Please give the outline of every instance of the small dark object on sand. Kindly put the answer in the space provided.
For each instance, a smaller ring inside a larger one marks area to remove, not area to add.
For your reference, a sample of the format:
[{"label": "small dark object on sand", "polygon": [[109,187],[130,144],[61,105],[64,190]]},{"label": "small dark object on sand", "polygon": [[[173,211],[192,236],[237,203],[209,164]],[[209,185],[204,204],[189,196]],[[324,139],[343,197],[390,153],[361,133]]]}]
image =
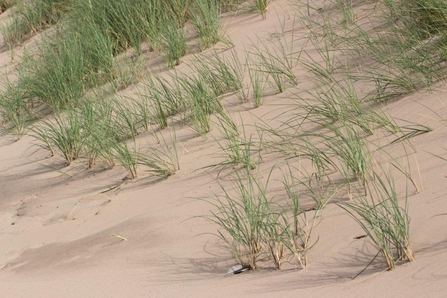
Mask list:
[{"label": "small dark object on sand", "polygon": [[245,264],[244,265],[238,264],[233,266],[228,270],[227,274],[239,274],[243,272],[251,269],[249,265]]}]

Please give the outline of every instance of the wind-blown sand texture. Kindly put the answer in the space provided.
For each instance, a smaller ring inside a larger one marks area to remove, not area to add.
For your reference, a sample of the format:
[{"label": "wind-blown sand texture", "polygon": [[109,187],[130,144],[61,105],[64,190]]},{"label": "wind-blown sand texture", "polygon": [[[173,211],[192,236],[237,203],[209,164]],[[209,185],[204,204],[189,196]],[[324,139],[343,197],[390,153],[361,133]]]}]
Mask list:
[{"label": "wind-blown sand texture", "polygon": [[[259,270],[226,276],[227,270],[237,263],[215,235],[218,227],[201,216],[209,216],[213,206],[200,198],[211,198],[222,192],[221,185],[231,190],[230,167],[223,170],[207,167],[219,162],[219,130],[214,128],[206,140],[196,135],[188,126],[176,128],[176,133],[179,140],[180,170],[167,179],[146,178],[143,172],[136,181],[126,179],[128,173],[120,166],[109,169],[100,165],[87,170],[84,163],[79,161],[67,166],[61,156],[49,157],[49,152],[34,145],[36,141],[29,134],[16,141],[12,135],[3,135],[0,141],[0,297],[324,297],[443,297],[447,291],[447,177],[447,162],[433,155],[446,156],[447,127],[432,111],[447,119],[447,86],[443,82],[434,84],[431,92],[422,89],[385,106],[386,112],[394,118],[422,124],[432,128],[431,132],[412,138],[413,151],[408,154],[413,178],[422,191],[415,193],[412,185],[408,183],[409,214],[411,218],[410,237],[416,261],[401,264],[394,270],[387,272],[378,258],[357,278],[353,279],[374,257],[376,250],[365,238],[355,239],[365,233],[345,211],[333,203],[327,204],[313,233],[318,242],[308,253],[308,266],[302,270],[291,258],[281,271],[273,269],[270,263],[261,261]],[[251,43],[268,42],[284,19],[287,29],[292,27],[291,5],[286,1],[278,0],[269,5],[266,21],[257,12],[228,13],[223,18],[225,32],[234,44],[234,49],[241,59]],[[311,76],[298,66],[295,70],[298,82],[297,89],[289,88],[281,95],[268,88],[264,104],[256,110],[251,103],[240,104],[234,95],[226,96],[222,101],[234,119],[243,119],[245,125],[263,122],[276,127],[287,114],[287,105],[292,103],[292,95],[313,88]],[[286,161],[278,158],[278,154],[266,152],[257,173],[265,178],[275,164],[284,165]],[[17,60],[11,61],[11,52],[2,44],[0,68],[12,78]],[[163,59],[147,52],[145,63],[161,74],[165,71]],[[273,190],[281,188],[281,172],[274,169],[271,186]],[[389,154],[400,161],[405,155],[402,146],[396,145]],[[37,36],[14,50],[16,56],[39,40]],[[196,59],[188,54],[177,68],[187,72],[187,65]],[[405,179],[400,175],[395,175],[400,194],[405,194]],[[297,21],[294,29],[297,35],[304,36],[308,30]],[[132,97],[136,88],[132,86],[119,92]],[[151,140],[151,136],[143,133],[137,139],[141,143]],[[346,192],[336,199],[347,200]],[[6,20],[6,13],[0,19]]]}]

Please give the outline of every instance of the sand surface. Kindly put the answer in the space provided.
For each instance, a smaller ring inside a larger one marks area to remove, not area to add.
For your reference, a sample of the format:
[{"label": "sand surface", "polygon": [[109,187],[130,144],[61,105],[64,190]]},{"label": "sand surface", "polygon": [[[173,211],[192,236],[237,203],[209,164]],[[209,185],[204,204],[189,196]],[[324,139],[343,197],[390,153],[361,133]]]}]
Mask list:
[{"label": "sand surface", "polygon": [[[204,168],[215,163],[219,147],[211,136],[206,140],[193,134],[190,128],[178,128],[177,134],[182,143],[180,170],[168,179],[146,178],[143,173],[138,181],[129,181],[125,170],[118,166],[112,169],[100,166],[87,170],[82,162],[66,167],[62,157],[50,157],[48,152],[34,145],[35,140],[28,135],[16,141],[12,135],[1,136],[0,148],[0,297],[309,297],[444,297],[447,292],[447,176],[447,163],[432,154],[447,156],[447,126],[434,115],[433,110],[447,118],[447,88],[444,83],[437,83],[431,92],[421,90],[386,106],[389,115],[430,126],[434,131],[411,139],[414,149],[410,156],[413,176],[422,191],[416,194],[412,186],[408,186],[411,223],[410,235],[416,261],[398,266],[394,271],[385,271],[382,263],[377,260],[358,277],[353,279],[370,261],[376,252],[368,241],[354,238],[365,233],[336,203],[327,206],[314,233],[320,239],[308,256],[308,267],[301,271],[292,260],[279,272],[270,265],[238,275],[226,275],[227,270],[236,263],[229,252],[221,247],[216,234],[217,227],[202,217],[210,214],[211,205],[199,198],[211,198],[222,191],[217,181],[219,169]],[[235,51],[241,56],[249,41],[268,40],[284,20],[291,25],[290,10],[286,1],[276,1],[270,6],[266,21],[252,11],[224,17],[226,32],[233,42]],[[228,107],[236,119],[241,118],[245,123],[256,122],[257,117],[268,123],[275,123],[275,117],[289,100],[290,94],[268,95],[263,106],[254,110],[249,103]],[[258,173],[266,175],[277,161],[276,154],[266,153]],[[4,48],[0,55],[0,66],[5,72],[15,67],[8,50]],[[219,182],[230,189],[232,184],[227,175],[231,170],[225,169],[219,177]],[[300,87],[311,85],[303,71],[296,69]],[[159,60],[148,58],[148,64],[160,65]],[[274,180],[281,178],[280,171],[273,171]],[[142,134],[138,137],[141,142],[151,137]],[[186,56],[184,62],[192,61],[193,56]],[[396,157],[403,154],[396,148]],[[401,178],[398,185],[405,185]]]}]

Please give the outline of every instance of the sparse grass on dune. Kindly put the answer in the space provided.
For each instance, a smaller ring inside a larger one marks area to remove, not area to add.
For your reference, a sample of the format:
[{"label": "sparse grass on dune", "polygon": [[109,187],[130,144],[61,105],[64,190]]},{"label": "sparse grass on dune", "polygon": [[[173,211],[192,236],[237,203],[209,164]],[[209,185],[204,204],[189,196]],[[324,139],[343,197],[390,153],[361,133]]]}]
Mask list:
[{"label": "sparse grass on dune", "polygon": [[[393,176],[383,169],[389,167],[399,172],[419,190],[412,177],[406,146],[410,138],[430,132],[431,128],[421,124],[410,123],[398,125],[380,110],[387,102],[446,78],[447,44],[447,3],[437,0],[375,1],[371,15],[358,14],[350,1],[323,1],[322,7],[310,7],[310,0],[297,6],[300,19],[281,22],[270,43],[260,40],[245,52],[244,62],[236,49],[217,52],[210,48],[222,39],[220,12],[236,7],[241,1],[207,0],[142,0],[132,1],[84,0],[48,1],[48,7],[40,0],[26,7],[46,7],[29,14],[29,21],[19,14],[11,27],[6,28],[11,43],[23,40],[31,34],[58,23],[33,53],[26,53],[21,61],[17,84],[8,83],[0,98],[1,115],[5,126],[18,137],[26,133],[27,125],[45,112],[55,113],[31,127],[31,135],[53,155],[60,155],[68,165],[85,160],[88,169],[101,162],[113,167],[116,163],[124,168],[131,179],[137,179],[144,170],[146,175],[167,178],[181,169],[176,131],[178,125],[188,125],[204,139],[216,125],[223,140],[213,137],[224,156],[223,162],[205,168],[231,166],[232,191],[222,182],[222,195],[210,199],[215,212],[208,218],[218,226],[217,234],[237,261],[254,269],[261,267],[260,256],[267,256],[274,268],[281,269],[287,257],[294,257],[302,269],[307,265],[307,254],[316,242],[317,224],[325,207],[335,201],[354,218],[383,256],[387,267],[391,270],[401,260],[414,260],[409,233],[408,198],[399,196]],[[235,96],[246,102],[251,95],[256,108],[263,105],[266,86],[270,84],[287,102],[276,127],[270,127],[267,119],[256,139],[242,119],[238,127],[224,105]],[[144,78],[140,59],[144,43],[165,60],[171,70],[157,75],[150,70]],[[176,68],[188,53],[187,34],[192,28],[201,53],[189,56],[187,66]],[[139,92],[133,95],[95,93],[109,83],[117,92],[140,80]],[[401,142],[407,157],[399,161],[386,159],[388,147]],[[267,176],[260,178],[265,171],[260,153],[265,147],[277,160]],[[274,193],[267,187],[275,170],[282,173],[283,189]],[[153,132],[155,142],[142,146],[137,135]],[[252,1],[264,18],[270,0]],[[312,79],[313,86],[303,91],[298,83],[301,78]],[[134,49],[135,57],[119,60],[130,49]],[[298,34],[298,22],[306,28],[306,34]],[[376,146],[373,141],[380,139],[384,143]],[[312,205],[305,210],[304,202]]]},{"label": "sparse grass on dune", "polygon": [[[369,66],[360,72],[354,66],[348,69],[356,79],[376,84],[375,100],[383,102],[422,88],[429,88],[432,83],[445,78],[445,41],[446,27],[439,22],[445,8],[445,4],[439,1],[423,0],[413,1],[379,1],[376,5],[379,9],[368,15],[347,24],[349,30],[344,29],[337,22],[337,18],[325,17],[320,24],[311,22],[310,28],[317,36],[326,35],[332,47],[342,49],[343,53],[349,57],[350,63],[354,62],[358,63],[367,62]],[[376,24],[372,29],[370,24]]]},{"label": "sparse grass on dune", "polygon": [[[398,127],[385,116],[381,115],[370,107],[370,100],[387,100],[398,95],[393,88],[383,89],[372,97],[367,92],[361,100],[356,93],[354,84],[345,85],[333,76],[334,68],[330,56],[325,56],[330,49],[327,43],[325,52],[321,52],[324,61],[328,62],[324,68],[319,68],[315,60],[305,62],[308,69],[316,75],[325,74],[319,82],[326,91],[318,92],[313,96],[322,105],[316,107],[311,103],[299,103],[299,108],[305,111],[296,123],[301,123],[295,131],[298,135],[285,135],[283,139],[295,138],[299,141],[303,141],[307,131],[301,131],[299,127],[305,127],[302,121],[317,122],[320,126],[321,132],[313,132],[307,135],[320,143],[325,144],[330,151],[321,151],[321,148],[313,147],[312,141],[303,142],[307,145],[297,150],[301,156],[311,159],[316,166],[318,160],[327,160],[326,164],[336,169],[343,174],[350,188],[351,176],[362,182],[365,193],[360,194],[360,202],[347,203],[351,211],[360,215],[358,222],[365,220],[368,224],[361,224],[368,232],[384,256],[388,267],[392,269],[396,260],[391,252],[390,248],[384,248],[385,244],[380,243],[379,237],[390,239],[382,233],[381,237],[369,231],[377,231],[381,229],[380,220],[371,220],[382,216],[396,219],[389,222],[388,231],[395,228],[400,236],[392,235],[390,242],[396,249],[397,261],[406,258],[412,262],[413,258],[407,235],[403,236],[408,229],[407,209],[400,209],[397,205],[395,188],[392,176],[379,177],[377,172],[373,172],[372,153],[368,147],[367,136],[375,134],[378,129],[389,134],[396,136],[395,140],[405,140],[413,136],[412,132],[407,130],[404,126]],[[443,78],[443,70],[439,68],[433,69],[431,59],[411,60],[415,46],[405,47],[401,43],[399,49],[409,54],[397,54],[395,62],[385,56],[391,53],[379,52],[386,48],[371,48],[373,54],[377,61],[385,62],[398,72],[388,72],[388,76],[398,74],[384,84],[372,78],[368,74],[355,76],[355,80],[373,81],[378,86],[400,86],[401,73],[408,77],[409,86],[402,89],[412,91],[418,88],[430,86],[432,82]],[[355,21],[355,17],[348,10],[352,7],[344,7],[344,26],[350,26]],[[283,254],[278,252],[279,246],[275,244],[269,246],[277,267],[280,263],[278,257]],[[361,203],[368,196],[373,197],[377,200],[375,204]],[[416,134],[424,133],[430,130],[417,126]],[[275,240],[278,229],[270,229],[270,234]],[[376,76],[383,72],[383,68],[373,69]],[[281,93],[283,84],[277,79],[279,89]],[[371,186],[365,182],[375,177]],[[393,206],[381,211],[380,206]],[[398,169],[408,178],[407,171]],[[285,127],[291,128],[294,124],[286,123]],[[368,47],[368,44],[359,44],[358,47]],[[327,129],[334,134],[325,135]],[[424,57],[434,54],[430,51]],[[315,189],[313,187],[309,189],[312,194]],[[337,36],[332,36],[333,40],[337,40]],[[352,48],[356,48],[356,44],[351,44]],[[392,137],[389,144],[395,142]],[[348,82],[353,78],[348,75]],[[316,156],[316,152],[324,153]],[[382,42],[376,39],[374,43]],[[381,41],[386,43],[390,39]],[[399,225],[403,222],[404,226]]]},{"label": "sparse grass on dune", "polygon": [[314,229],[320,219],[321,213],[336,191],[324,198],[315,197],[318,202],[314,210],[304,210],[301,204],[302,196],[297,187],[302,181],[298,180],[290,167],[283,174],[283,181],[288,202],[286,205],[278,203],[268,190],[269,179],[274,169],[271,170],[265,183],[251,173],[248,169],[237,174],[234,183],[236,187],[236,194],[232,194],[222,187],[223,197],[218,196],[209,202],[215,206],[217,210],[209,219],[219,226],[218,235],[224,242],[238,262],[242,265],[247,265],[253,270],[258,268],[258,259],[263,255],[267,255],[276,269],[281,269],[284,260],[290,259],[286,250],[295,258],[301,268],[305,268],[307,264],[307,253],[317,242],[312,240]]}]

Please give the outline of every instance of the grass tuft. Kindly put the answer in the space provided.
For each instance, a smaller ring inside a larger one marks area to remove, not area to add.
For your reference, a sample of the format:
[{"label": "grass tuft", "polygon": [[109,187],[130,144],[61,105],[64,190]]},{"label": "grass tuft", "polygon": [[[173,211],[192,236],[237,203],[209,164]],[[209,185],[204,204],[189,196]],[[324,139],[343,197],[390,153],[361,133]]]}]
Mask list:
[{"label": "grass tuft", "polygon": [[407,198],[405,195],[404,206],[400,205],[392,176],[388,174],[383,178],[377,176],[377,179],[370,188],[368,197],[361,196],[353,202],[338,204],[351,215],[362,228],[377,247],[385,262],[388,269],[391,270],[395,268],[396,262],[404,260],[414,261],[414,257],[410,242],[409,231],[410,219],[408,215],[408,205]]},{"label": "grass tuft", "polygon": [[217,0],[195,0],[195,9],[192,10],[192,23],[199,37],[199,47],[201,51],[212,46],[221,40],[220,32],[220,28],[219,17],[220,12]]}]

